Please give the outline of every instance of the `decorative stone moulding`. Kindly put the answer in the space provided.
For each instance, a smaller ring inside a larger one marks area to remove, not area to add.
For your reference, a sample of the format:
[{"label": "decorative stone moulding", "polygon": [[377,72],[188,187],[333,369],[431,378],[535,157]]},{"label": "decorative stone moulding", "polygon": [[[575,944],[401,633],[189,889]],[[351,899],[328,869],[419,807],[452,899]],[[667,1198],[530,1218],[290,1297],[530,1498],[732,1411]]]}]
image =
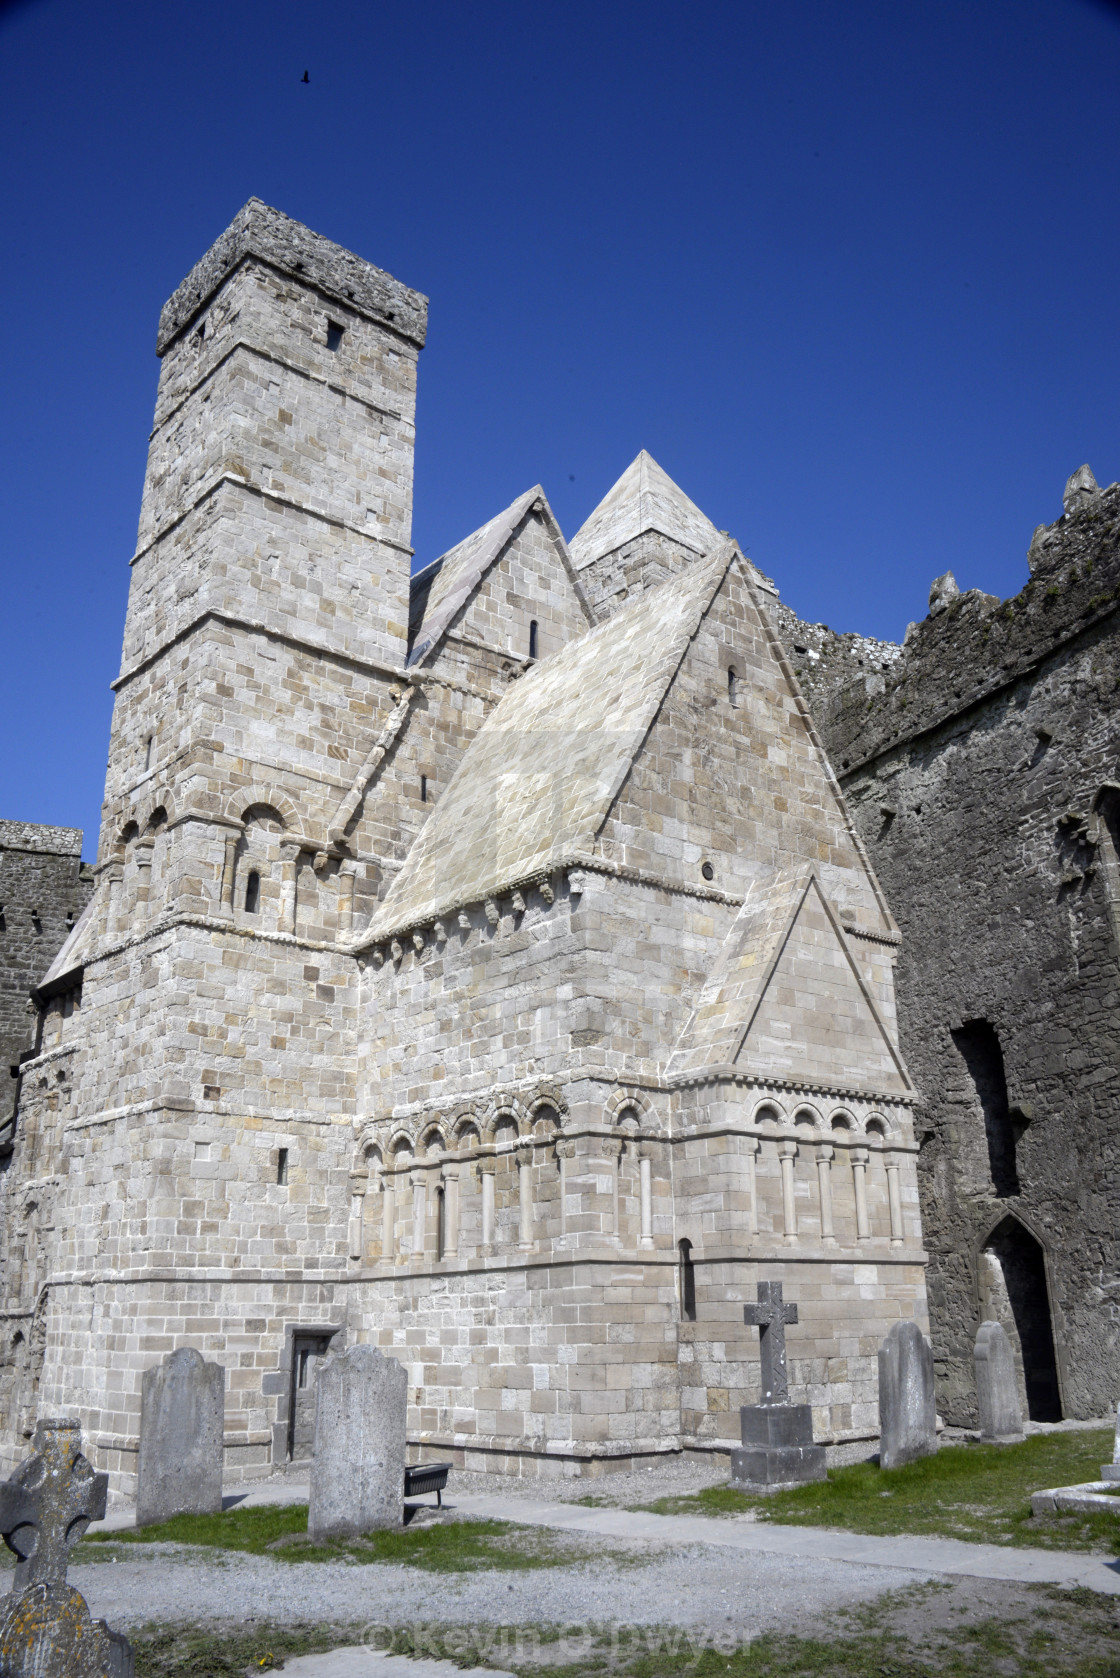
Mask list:
[{"label": "decorative stone moulding", "polygon": [[491,927],[497,926],[500,919],[500,913],[497,902],[492,898],[486,898],[484,906],[484,910],[487,921]]},{"label": "decorative stone moulding", "polygon": [[511,903],[514,914],[521,915],[525,912],[526,906],[525,899],[520,890],[515,888],[511,895]]},{"label": "decorative stone moulding", "polygon": [[471,922],[470,917],[465,909],[461,909],[458,914],[457,919],[457,923],[460,930],[469,932],[471,928]]}]

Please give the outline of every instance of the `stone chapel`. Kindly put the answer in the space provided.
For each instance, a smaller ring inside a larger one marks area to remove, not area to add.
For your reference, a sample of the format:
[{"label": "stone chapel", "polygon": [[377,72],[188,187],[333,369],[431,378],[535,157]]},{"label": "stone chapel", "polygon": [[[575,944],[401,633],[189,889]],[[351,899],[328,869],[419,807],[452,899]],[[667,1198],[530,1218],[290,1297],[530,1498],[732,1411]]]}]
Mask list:
[{"label": "stone chapel", "polygon": [[371,265],[252,199],[165,304],[156,338],[161,370],[131,583],[93,895],[38,989],[40,1034],[21,1070],[15,1149],[4,1180],[2,1450],[18,1460],[38,1413],[80,1418],[91,1457],[122,1493],[134,1486],[142,1372],[175,1346],[192,1345],[227,1368],[226,1459],[231,1473],[263,1475],[307,1454],[315,1362],[333,1343],[376,1342],[408,1369],[412,1450],[519,1475],[596,1473],[668,1452],[727,1452],[738,1439],[737,1408],[759,1397],[758,1337],[741,1312],[760,1279],[781,1281],[800,1318],[789,1334],[791,1398],[812,1404],[817,1442],[875,1439],[878,1345],[896,1320],[928,1325],[910,1080],[899,1048],[893,987],[900,937],[775,628],[774,587],[643,452],[568,544],[538,486],[439,559],[410,576],[415,393],[428,301]]}]

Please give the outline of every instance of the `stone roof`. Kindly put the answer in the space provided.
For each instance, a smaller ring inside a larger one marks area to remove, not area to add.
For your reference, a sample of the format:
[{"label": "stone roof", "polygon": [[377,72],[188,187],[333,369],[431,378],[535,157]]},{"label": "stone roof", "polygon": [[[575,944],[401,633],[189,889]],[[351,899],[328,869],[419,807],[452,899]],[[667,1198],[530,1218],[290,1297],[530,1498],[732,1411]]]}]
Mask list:
[{"label": "stone roof", "polygon": [[157,334],[157,352],[161,357],[181,331],[187,327],[226,278],[248,257],[253,256],[384,325],[422,348],[425,341],[428,299],[361,258],[255,198],[251,198],[164,304]]},{"label": "stone roof", "polygon": [[690,641],[738,549],[727,541],[707,560],[646,593],[516,681],[478,732],[392,885],[363,942],[369,944],[443,916],[458,906],[483,901],[518,881],[544,875],[590,847],[643,740]]},{"label": "stone roof", "polygon": [[[412,578],[410,593],[409,651],[408,666],[414,665],[434,649],[528,515],[538,511],[556,543],[560,559],[582,601],[583,593],[574,572],[564,539],[540,484],[522,494],[507,508]],[[584,600],[588,621],[592,620],[591,610]]]},{"label": "stone roof", "polygon": [[569,550],[578,571],[651,529],[700,555],[709,552],[721,539],[720,534],[701,510],[686,495],[647,452],[643,449],[570,541]]},{"label": "stone roof", "polygon": [[[682,1075],[745,1064],[752,1076],[783,1079],[807,1076],[852,1087],[864,1084],[879,1092],[906,1094],[912,1089],[906,1068],[847,943],[842,926],[814,867],[790,866],[753,886],[728,935],[668,1063],[668,1072]],[[797,1019],[788,1018],[792,998]]]},{"label": "stone roof", "polygon": [[99,897],[95,890],[48,970],[38,982],[34,993],[41,1004],[53,995],[71,988],[81,976],[86,960],[97,946],[98,922],[94,912]]}]

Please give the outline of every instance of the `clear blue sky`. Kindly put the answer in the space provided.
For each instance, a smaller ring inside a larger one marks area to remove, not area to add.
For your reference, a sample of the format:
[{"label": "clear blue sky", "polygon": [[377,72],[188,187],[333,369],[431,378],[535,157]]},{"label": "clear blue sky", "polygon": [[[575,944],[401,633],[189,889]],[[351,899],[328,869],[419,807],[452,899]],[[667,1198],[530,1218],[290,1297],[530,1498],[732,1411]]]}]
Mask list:
[{"label": "clear blue sky", "polygon": [[674,0],[395,4],[30,0],[0,9],[3,187],[0,559],[3,569],[2,816],[83,826],[93,856],[129,571],[157,373],[154,332],[161,303],[248,197],[255,194],[430,294],[430,336],[420,367],[414,546],[425,563],[539,480],[569,536],[641,447],[647,448],[720,527],[732,531],[803,616],[896,639],[924,611],[931,577],[951,567],[961,583],[1006,595],[1021,587],[1032,527],[1058,516],[1063,479],[1086,459],[1102,483],[1120,477],[1120,360],[1117,328],[1120,16],[1096,0],[786,0],[785,5]]}]

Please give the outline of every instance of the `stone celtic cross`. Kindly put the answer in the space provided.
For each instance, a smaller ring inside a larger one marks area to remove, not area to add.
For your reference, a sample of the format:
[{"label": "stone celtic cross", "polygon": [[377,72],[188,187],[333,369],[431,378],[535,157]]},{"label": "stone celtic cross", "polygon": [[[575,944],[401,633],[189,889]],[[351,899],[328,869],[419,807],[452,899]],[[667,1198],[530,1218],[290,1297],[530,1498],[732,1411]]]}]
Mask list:
[{"label": "stone celtic cross", "polygon": [[0,1488],[0,1534],[19,1559],[0,1623],[0,1671],[8,1678],[132,1678],[132,1653],[127,1641],[100,1621],[92,1622],[85,1599],[65,1581],[70,1549],[92,1522],[105,1516],[108,1475],[96,1472],[81,1451],[81,1429],[77,1421],[40,1421],[33,1440],[33,1453]]},{"label": "stone celtic cross", "polygon": [[788,1386],[785,1337],[785,1325],[798,1322],[798,1307],[793,1304],[783,1304],[783,1283],[760,1281],[757,1289],[758,1303],[744,1305],[744,1322],[749,1326],[758,1326],[760,1335],[762,1404],[788,1404]]}]

